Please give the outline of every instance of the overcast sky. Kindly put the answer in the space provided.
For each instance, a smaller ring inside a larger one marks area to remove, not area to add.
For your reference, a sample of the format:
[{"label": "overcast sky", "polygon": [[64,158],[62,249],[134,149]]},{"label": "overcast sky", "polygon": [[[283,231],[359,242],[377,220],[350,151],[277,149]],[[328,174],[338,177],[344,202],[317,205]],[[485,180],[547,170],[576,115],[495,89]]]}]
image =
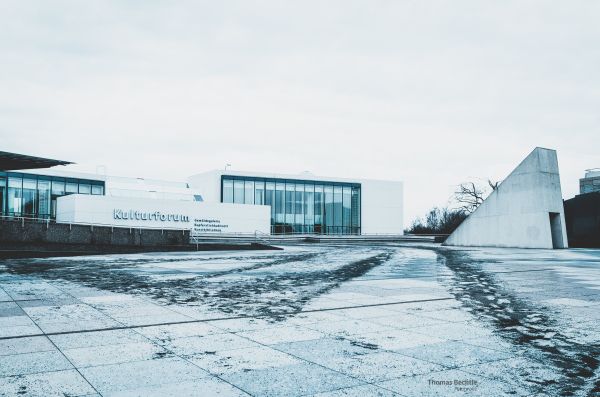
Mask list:
[{"label": "overcast sky", "polygon": [[182,180],[192,174],[230,164],[236,170],[296,173],[308,170],[318,175],[405,180],[406,223],[435,205],[445,205],[456,184],[469,180],[501,179],[536,146],[558,149],[564,197],[569,198],[578,192],[578,181],[586,168],[600,167],[600,1],[257,1],[0,1],[0,149],[79,162],[78,170],[95,171],[97,165],[105,165],[109,174]]}]

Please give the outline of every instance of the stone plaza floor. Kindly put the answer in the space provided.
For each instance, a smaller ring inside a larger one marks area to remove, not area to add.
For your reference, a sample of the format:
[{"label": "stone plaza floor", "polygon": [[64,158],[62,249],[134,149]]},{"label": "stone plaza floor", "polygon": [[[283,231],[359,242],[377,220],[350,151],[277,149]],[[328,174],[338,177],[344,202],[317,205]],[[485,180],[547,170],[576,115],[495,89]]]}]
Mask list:
[{"label": "stone plaza floor", "polygon": [[433,245],[387,245],[373,246],[288,246],[282,251],[171,253],[7,260],[0,261],[0,395],[5,396],[305,396],[600,396],[600,250],[575,250],[451,249]]}]

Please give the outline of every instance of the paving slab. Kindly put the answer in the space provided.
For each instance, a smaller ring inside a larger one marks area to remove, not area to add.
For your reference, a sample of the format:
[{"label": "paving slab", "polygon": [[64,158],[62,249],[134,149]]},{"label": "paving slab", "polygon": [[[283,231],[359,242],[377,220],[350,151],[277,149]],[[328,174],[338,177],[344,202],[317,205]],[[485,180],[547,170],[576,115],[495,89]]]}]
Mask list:
[{"label": "paving slab", "polygon": [[332,322],[319,322],[305,325],[304,327],[332,336],[348,336],[357,334],[372,333],[377,332],[384,333],[392,330],[392,327],[378,323],[374,321],[361,320],[357,319],[351,319],[347,320],[344,320]]},{"label": "paving slab", "polygon": [[318,339],[326,337],[326,334],[309,328],[310,324],[306,326],[281,326],[245,332],[238,332],[237,335],[265,345],[271,345],[283,343],[296,342]]},{"label": "paving slab", "polygon": [[240,372],[245,372],[263,369],[282,367],[303,363],[303,361],[290,355],[266,346],[258,346],[254,347],[244,348],[229,350],[223,350],[215,352],[195,354],[186,358],[191,362],[213,374],[220,376]]},{"label": "paving slab", "polygon": [[136,328],[136,332],[145,336],[148,338],[163,341],[192,336],[205,336],[220,333],[224,333],[226,332],[212,324],[215,323],[199,322],[195,322],[191,323],[186,323],[144,327]]},{"label": "paving slab", "polygon": [[42,351],[9,355],[4,355],[0,356],[0,376],[11,376],[64,370],[73,368],[72,364],[58,351]]},{"label": "paving slab", "polygon": [[200,353],[205,353],[216,352],[222,350],[227,350],[261,346],[259,344],[248,339],[229,333],[219,333],[205,336],[194,336],[174,339],[162,342],[162,345],[176,354],[183,355],[190,355]]},{"label": "paving slab", "polygon": [[389,390],[384,389],[375,385],[362,385],[360,386],[350,387],[336,390],[328,392],[318,393],[311,395],[314,397],[363,397],[367,396],[380,397],[396,397],[400,395]]},{"label": "paving slab", "polygon": [[321,392],[330,391],[350,386],[360,385],[362,383],[358,380],[328,369],[306,363],[302,364],[252,371],[223,375],[224,379],[253,395],[264,396],[299,396]]},{"label": "paving slab", "polygon": [[376,346],[357,343],[352,340],[341,338],[332,338],[329,337],[312,340],[277,344],[272,346],[273,348],[304,360],[321,365],[326,366],[331,362],[334,362],[340,358],[345,358],[372,353],[378,350]]},{"label": "paving slab", "polygon": [[58,397],[71,396],[94,396],[96,391],[75,369],[70,370],[57,371],[29,374],[18,376],[0,377],[0,395],[5,396]]},{"label": "paving slab", "polygon": [[151,386],[114,392],[109,392],[102,395],[105,397],[162,397],[166,396],[189,397],[195,397],[199,396],[206,397],[246,397],[250,395],[220,379],[212,378],[206,378],[197,380]]},{"label": "paving slab", "polygon": [[411,332],[411,329],[393,329],[388,331],[352,335],[352,336],[348,338],[357,343],[365,345],[372,345],[379,349],[394,351],[396,350],[424,346],[443,342],[446,340],[441,338],[419,333]]},{"label": "paving slab", "polygon": [[35,337],[31,337],[15,338],[0,340],[0,356],[14,355],[18,354],[39,352],[52,351],[56,350],[54,345],[46,336],[39,336]]},{"label": "paving slab", "polygon": [[105,395],[112,393],[151,387],[167,384],[171,384],[208,378],[208,373],[196,366],[179,358],[170,358],[160,358],[149,360],[82,368],[79,370],[82,374],[100,394]]},{"label": "paving slab", "polygon": [[144,336],[132,329],[117,329],[115,330],[111,330],[88,332],[78,332],[65,334],[53,335],[49,336],[50,340],[63,350],[109,345],[128,344],[138,342],[143,342],[148,339]]},{"label": "paving slab", "polygon": [[126,343],[67,349],[62,349],[62,352],[76,368],[81,368],[111,364],[124,363],[134,361],[140,361],[172,356],[172,354],[161,347],[155,344],[148,342],[136,342],[134,343]]},{"label": "paving slab", "polygon": [[449,341],[411,348],[397,350],[396,352],[400,354],[405,355],[441,365],[450,368],[462,367],[478,363],[496,361],[511,357],[510,354],[482,347],[470,345],[454,341]]},{"label": "paving slab", "polygon": [[447,367],[422,360],[390,352],[379,352],[348,357],[341,357],[327,362],[326,367],[340,372],[364,381],[370,383],[375,383],[397,378],[404,376],[413,376],[423,374],[428,374],[447,369]]}]

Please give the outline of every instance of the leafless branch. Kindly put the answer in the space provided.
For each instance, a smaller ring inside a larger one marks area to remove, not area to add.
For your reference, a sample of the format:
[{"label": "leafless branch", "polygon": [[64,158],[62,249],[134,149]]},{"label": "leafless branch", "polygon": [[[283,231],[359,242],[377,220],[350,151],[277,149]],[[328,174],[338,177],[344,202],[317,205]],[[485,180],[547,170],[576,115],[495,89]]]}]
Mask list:
[{"label": "leafless branch", "polygon": [[489,179],[487,180],[488,184],[492,190],[493,191],[495,191],[498,187],[500,183],[500,181],[493,182]]},{"label": "leafless branch", "polygon": [[479,188],[472,181],[467,183],[463,183],[459,185],[458,190],[454,193],[454,197],[455,201],[459,204],[459,209],[469,214],[473,212],[484,200],[484,193],[483,189]]}]

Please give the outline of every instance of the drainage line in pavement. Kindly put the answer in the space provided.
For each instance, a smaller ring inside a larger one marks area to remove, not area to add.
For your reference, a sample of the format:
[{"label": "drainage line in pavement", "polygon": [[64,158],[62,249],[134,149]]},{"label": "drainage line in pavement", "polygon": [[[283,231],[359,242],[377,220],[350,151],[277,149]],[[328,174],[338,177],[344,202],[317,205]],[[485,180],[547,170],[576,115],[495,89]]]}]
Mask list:
[{"label": "drainage line in pavement", "polygon": [[516,273],[531,272],[546,271],[550,271],[555,269],[549,268],[544,268],[542,269],[534,269],[524,270],[504,271],[492,271],[489,273],[494,274],[505,274]]},{"label": "drainage line in pavement", "polygon": [[[260,318],[268,318],[273,316],[263,315],[249,315],[247,316],[242,316],[226,317],[206,319],[190,320],[149,324],[142,325],[122,326],[73,331],[54,332],[38,334],[33,334],[13,336],[0,337],[0,340],[15,339],[30,337],[64,335],[95,332],[143,328],[169,325],[188,324],[228,320]],[[403,304],[431,302],[451,300],[455,298],[432,298],[434,299],[402,301],[385,303],[359,305],[355,306],[346,306],[320,309],[304,310],[293,312],[283,313],[280,315],[295,315],[299,314],[350,309],[385,306]]]}]

